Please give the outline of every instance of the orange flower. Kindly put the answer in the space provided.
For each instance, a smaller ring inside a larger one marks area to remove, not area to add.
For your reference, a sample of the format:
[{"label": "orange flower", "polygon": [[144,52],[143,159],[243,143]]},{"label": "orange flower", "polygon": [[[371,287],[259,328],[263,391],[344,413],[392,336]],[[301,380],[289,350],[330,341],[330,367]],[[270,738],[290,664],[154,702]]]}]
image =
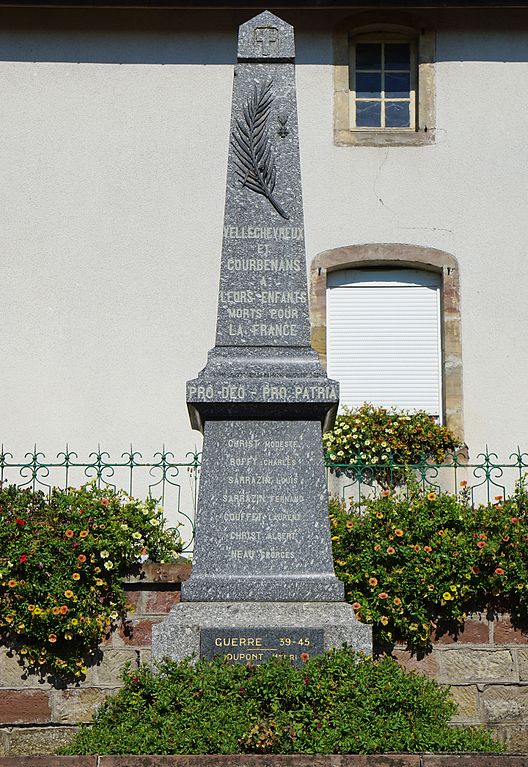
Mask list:
[{"label": "orange flower", "polygon": [[393,601],[394,604],[398,606],[401,604],[401,599],[397,597],[395,597]]},{"label": "orange flower", "polygon": [[384,599],[388,598],[388,594],[386,592],[382,592],[378,594],[378,598],[380,599]]},{"label": "orange flower", "polygon": [[354,610],[359,610],[361,607],[361,603],[360,603],[356,601],[351,605]]},{"label": "orange flower", "polygon": [[61,614],[60,613],[60,608],[56,606],[55,605],[52,609],[52,613],[55,615]]},{"label": "orange flower", "polygon": [[302,652],[300,657],[302,662],[304,663],[308,661],[310,656],[309,653],[305,652]]},{"label": "orange flower", "polygon": [[66,605],[62,605],[59,609],[59,611],[61,615],[65,615],[68,611],[68,607]]},{"label": "orange flower", "polygon": [[499,567],[498,566],[495,570],[495,574],[499,575],[503,575],[505,571],[504,570],[503,568]]},{"label": "orange flower", "polygon": [[430,546],[426,545],[425,547],[424,545],[424,551],[428,552],[428,553],[432,552],[432,548]]},{"label": "orange flower", "polygon": [[509,535],[503,535],[502,538],[502,540],[506,542],[509,541],[510,538]]},{"label": "orange flower", "polygon": [[419,552],[421,549],[421,547],[417,544],[413,546],[413,550],[416,552]]},{"label": "orange flower", "polygon": [[11,588],[13,588],[17,585],[17,581],[13,579],[10,579],[8,582],[8,586]]},{"label": "orange flower", "polygon": [[387,549],[387,553],[391,555],[395,553],[395,549],[391,546],[390,545]]},{"label": "orange flower", "polygon": [[80,530],[79,536],[80,538],[84,538],[88,536],[88,531],[86,530],[82,530],[81,532]]},{"label": "orange flower", "polygon": [[404,533],[402,529],[396,528],[394,531],[395,535],[398,537],[402,537]]},{"label": "orange flower", "polygon": [[74,572],[72,575],[73,580],[79,580],[80,578],[80,574],[78,572]]},{"label": "orange flower", "polygon": [[512,523],[514,524],[518,523],[519,519],[516,517],[512,517],[511,520]]},{"label": "orange flower", "polygon": [[108,504],[109,506],[109,500],[105,498],[104,497],[101,501],[101,505],[107,506]]},{"label": "orange flower", "polygon": [[389,497],[390,495],[390,490],[386,489],[384,489],[381,493],[382,497]]},{"label": "orange flower", "polygon": [[374,577],[371,577],[368,582],[371,586],[375,586],[378,584],[378,580]]},{"label": "orange flower", "polygon": [[441,530],[438,531],[438,535],[443,536],[445,532],[442,528]]},{"label": "orange flower", "polygon": [[378,544],[377,543],[374,547],[374,551],[379,552],[381,550],[381,546]]},{"label": "orange flower", "polygon": [[69,538],[72,538],[74,535],[74,531],[70,529],[69,529],[65,532],[65,536]]},{"label": "orange flower", "polygon": [[78,561],[82,563],[86,562],[86,556],[84,554],[80,554],[77,558],[78,558]]},{"label": "orange flower", "polygon": [[466,487],[468,483],[467,480],[464,480],[460,481],[460,486],[464,488],[465,487]]},{"label": "orange flower", "polygon": [[29,604],[27,608],[29,612],[33,612],[35,609],[35,605],[31,604]]},{"label": "orange flower", "polygon": [[483,541],[481,540],[477,542],[477,546],[479,549],[483,549],[486,545],[487,544]]},{"label": "orange flower", "polygon": [[502,495],[497,495],[499,496],[495,496],[495,501],[501,501],[503,497]]},{"label": "orange flower", "polygon": [[57,640],[57,635],[53,633],[48,636],[48,641],[51,643],[55,643]]}]

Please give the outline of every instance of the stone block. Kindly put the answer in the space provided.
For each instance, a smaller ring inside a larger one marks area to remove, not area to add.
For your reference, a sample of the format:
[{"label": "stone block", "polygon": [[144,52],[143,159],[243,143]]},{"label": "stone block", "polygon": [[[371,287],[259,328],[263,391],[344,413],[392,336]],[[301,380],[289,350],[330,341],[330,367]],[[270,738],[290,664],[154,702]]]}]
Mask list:
[{"label": "stone block", "polygon": [[496,645],[505,644],[509,645],[514,644],[528,644],[528,634],[526,630],[522,631],[518,628],[514,628],[509,617],[508,616],[504,616],[494,622],[494,641]]},{"label": "stone block", "polygon": [[144,613],[150,615],[157,615],[168,614],[173,606],[180,601],[180,590],[168,590],[166,591],[151,591],[146,593],[145,596],[146,603],[144,609]]},{"label": "stone block", "polygon": [[160,621],[144,618],[127,621],[126,626],[120,626],[119,630],[113,634],[113,647],[117,649],[121,647],[150,647],[152,642],[152,627]]},{"label": "stone block", "polygon": [[114,688],[122,684],[121,678],[121,674],[126,664],[130,663],[131,668],[137,668],[138,664],[138,651],[130,649],[119,649],[117,650],[109,649],[104,652],[102,660],[100,664],[94,667],[93,671],[94,677],[94,682],[96,686],[109,687]]},{"label": "stone block", "polygon": [[24,690],[19,691],[7,690],[0,694],[0,724],[33,724],[46,723],[51,721],[51,711],[49,693],[44,691]]},{"label": "stone block", "polygon": [[407,670],[426,675],[432,678],[436,678],[438,671],[437,655],[434,651],[426,655],[420,659],[406,650],[400,649],[394,649],[391,656],[402,666]]},{"label": "stone block", "polygon": [[[58,748],[70,742],[77,730],[77,727],[47,727],[43,728],[35,728],[13,729],[9,735],[9,758],[0,760],[0,767],[63,767],[96,767],[96,757],[62,757],[48,756],[55,753]],[[24,755],[30,756],[37,755],[49,755],[44,758],[38,759],[23,759]],[[17,757],[16,760],[9,761],[12,757]]]},{"label": "stone block", "polygon": [[433,638],[434,644],[488,644],[490,640],[489,636],[490,634],[489,624],[486,617],[479,618],[470,618],[465,621],[461,630],[456,636],[446,633]]},{"label": "stone block", "polygon": [[518,661],[519,677],[520,681],[528,681],[528,648],[519,648],[516,652]]},{"label": "stone block", "polygon": [[104,701],[106,697],[116,692],[118,689],[106,689],[88,688],[80,689],[74,688],[53,692],[53,721],[60,724],[77,724],[91,721],[93,715],[97,707]]},{"label": "stone block", "polygon": [[528,757],[524,756],[520,757],[513,756],[509,754],[489,754],[483,753],[449,754],[424,754],[422,758],[422,767],[528,767]]},{"label": "stone block", "polygon": [[50,685],[47,681],[41,679],[38,674],[31,674],[20,665],[16,654],[11,654],[6,648],[0,648],[0,689],[35,688],[42,690],[49,689]]},{"label": "stone block", "polygon": [[150,583],[179,583],[189,579],[192,567],[190,561],[182,561],[180,562],[162,564],[158,563],[145,563],[142,567],[141,572],[137,575],[131,576],[125,580],[130,584],[139,583],[145,584]]},{"label": "stone block", "polygon": [[143,598],[146,593],[142,590],[125,589],[125,596],[127,604],[131,607],[128,608],[130,613],[141,613],[143,610]]},{"label": "stone block", "polygon": [[479,718],[478,713],[478,691],[476,685],[465,685],[461,686],[455,685],[450,688],[451,697],[458,706],[458,710],[452,720],[453,723],[477,723]]},{"label": "stone block", "polygon": [[463,683],[517,681],[517,676],[512,654],[509,650],[461,648],[438,650],[437,655],[439,669],[438,680],[443,683],[459,684]]},{"label": "stone block", "polygon": [[525,765],[528,767],[528,761],[526,752],[528,752],[528,727],[524,725],[504,724],[502,725],[490,725],[493,736],[505,743],[508,752],[517,753],[523,753],[526,760]]},{"label": "stone block", "polygon": [[495,723],[510,722],[517,723],[528,722],[528,685],[486,685],[480,695],[483,712],[487,723]]}]

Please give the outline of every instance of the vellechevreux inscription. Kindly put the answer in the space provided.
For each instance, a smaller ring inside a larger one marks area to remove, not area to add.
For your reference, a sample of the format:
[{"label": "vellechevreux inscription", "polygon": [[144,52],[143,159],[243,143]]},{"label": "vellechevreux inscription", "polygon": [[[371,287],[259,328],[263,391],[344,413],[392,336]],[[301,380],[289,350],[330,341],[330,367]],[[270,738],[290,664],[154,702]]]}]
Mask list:
[{"label": "vellechevreux inscription", "polygon": [[219,656],[232,663],[237,663],[257,665],[271,658],[285,658],[295,666],[300,667],[314,655],[321,654],[324,649],[324,630],[315,628],[267,627],[253,627],[244,629],[229,627],[203,628],[200,633],[200,656],[209,660]]}]

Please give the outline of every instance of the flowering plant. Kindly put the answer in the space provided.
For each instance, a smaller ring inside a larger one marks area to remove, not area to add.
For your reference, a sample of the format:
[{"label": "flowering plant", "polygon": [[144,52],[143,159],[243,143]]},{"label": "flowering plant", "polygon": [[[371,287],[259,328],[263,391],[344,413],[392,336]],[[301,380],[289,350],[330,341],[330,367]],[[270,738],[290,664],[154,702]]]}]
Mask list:
[{"label": "flowering plant", "polygon": [[365,403],[355,410],[344,408],[343,413],[337,417],[334,428],[323,436],[323,446],[328,459],[334,464],[357,464],[387,467],[376,472],[376,479],[380,480],[390,476],[393,481],[401,481],[403,473],[390,468],[394,465],[413,464],[432,459],[437,463],[442,463],[445,459],[447,452],[455,449],[458,444],[455,438],[446,427],[437,424],[434,418],[424,411],[410,412],[384,408]]},{"label": "flowering plant", "polygon": [[138,501],[121,492],[97,488],[92,484],[77,489],[53,490],[50,496],[13,486],[0,487],[0,641],[18,651],[26,666],[64,677],[82,677],[86,671],[86,657],[124,614],[126,607],[123,578],[144,559],[171,559],[182,550],[178,531],[165,529],[161,511],[155,500]]},{"label": "flowering plant", "polygon": [[331,501],[331,525],[336,574],[345,584],[347,602],[351,603],[359,619],[373,624],[379,643],[405,640],[411,650],[427,650],[433,635],[449,631],[456,633],[461,629],[467,613],[473,609],[509,609],[515,619],[525,619],[528,615],[528,491],[521,483],[511,498],[504,500],[499,496],[487,506],[472,507],[467,487],[464,482],[459,495],[424,493],[412,487],[407,496],[393,495],[385,489],[380,498],[368,501],[361,517],[336,500]]}]

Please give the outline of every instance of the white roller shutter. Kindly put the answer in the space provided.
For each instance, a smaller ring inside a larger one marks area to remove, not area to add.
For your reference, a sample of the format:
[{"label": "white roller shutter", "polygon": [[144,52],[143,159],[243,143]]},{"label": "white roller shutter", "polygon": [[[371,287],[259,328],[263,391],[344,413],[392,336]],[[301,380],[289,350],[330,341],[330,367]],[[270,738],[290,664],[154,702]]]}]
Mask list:
[{"label": "white roller shutter", "polygon": [[442,408],[440,305],[440,274],[409,269],[388,270],[382,269],[361,270],[357,269],[331,273],[328,278],[327,301],[327,351],[328,375],[341,383],[341,403],[354,407],[364,402],[407,409],[422,409],[441,418]]}]

